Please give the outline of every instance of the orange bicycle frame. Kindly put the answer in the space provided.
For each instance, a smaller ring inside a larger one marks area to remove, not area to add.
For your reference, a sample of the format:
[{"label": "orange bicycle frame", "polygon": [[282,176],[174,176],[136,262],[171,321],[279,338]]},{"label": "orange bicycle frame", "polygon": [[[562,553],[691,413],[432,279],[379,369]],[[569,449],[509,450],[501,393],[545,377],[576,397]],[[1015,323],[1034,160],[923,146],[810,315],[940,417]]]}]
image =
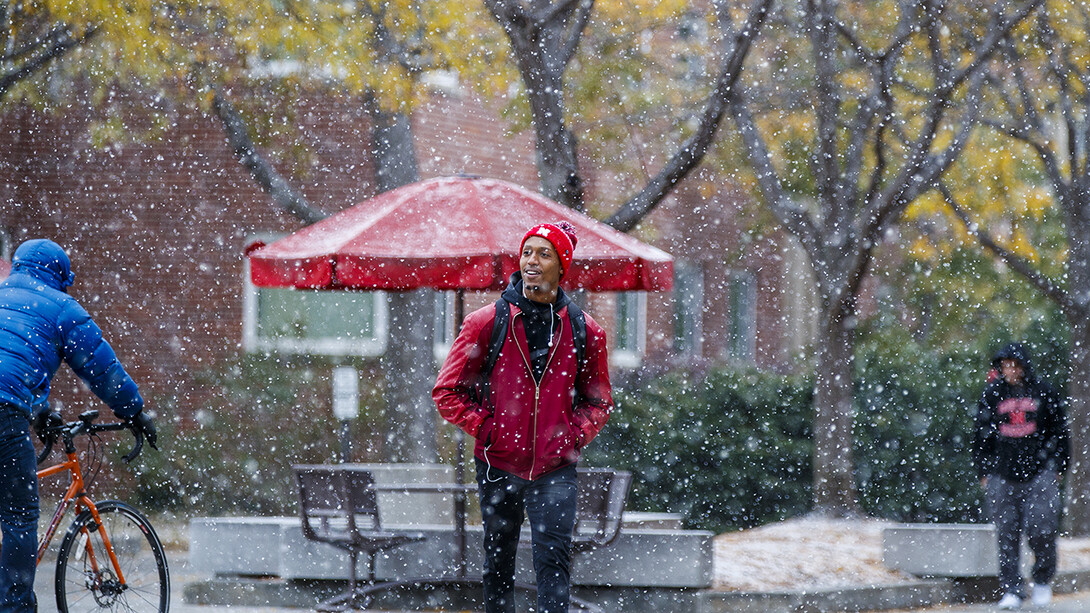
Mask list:
[{"label": "orange bicycle frame", "polygon": [[[118,580],[123,585],[125,581],[120,566],[98,512],[97,508],[85,491],[80,464],[76,453],[67,453],[67,461],[37,471],[37,478],[40,480],[68,470],[71,475],[71,482],[64,497],[59,504],[45,535],[40,541],[37,556],[37,563],[40,563],[49,544],[70,505],[74,502],[76,506],[75,511],[77,517],[81,507],[86,508],[92,516]],[[99,562],[88,540],[83,547],[93,570],[98,574]]]}]

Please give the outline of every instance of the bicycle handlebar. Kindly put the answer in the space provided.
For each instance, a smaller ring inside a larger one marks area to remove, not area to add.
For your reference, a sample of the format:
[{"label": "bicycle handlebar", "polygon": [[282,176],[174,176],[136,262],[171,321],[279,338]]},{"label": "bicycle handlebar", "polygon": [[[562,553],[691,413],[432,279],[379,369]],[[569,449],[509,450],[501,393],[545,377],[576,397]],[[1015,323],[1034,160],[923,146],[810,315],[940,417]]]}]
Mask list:
[{"label": "bicycle handlebar", "polygon": [[120,422],[100,424],[93,423],[99,416],[98,410],[91,410],[80,414],[78,420],[44,428],[40,434],[44,445],[42,452],[37,456],[37,463],[41,464],[48,456],[59,437],[63,440],[67,449],[72,448],[72,442],[77,436],[93,434],[104,431],[115,431],[127,429],[133,434],[135,441],[133,448],[121,458],[128,464],[141,453],[144,443],[144,434],[128,422]]}]

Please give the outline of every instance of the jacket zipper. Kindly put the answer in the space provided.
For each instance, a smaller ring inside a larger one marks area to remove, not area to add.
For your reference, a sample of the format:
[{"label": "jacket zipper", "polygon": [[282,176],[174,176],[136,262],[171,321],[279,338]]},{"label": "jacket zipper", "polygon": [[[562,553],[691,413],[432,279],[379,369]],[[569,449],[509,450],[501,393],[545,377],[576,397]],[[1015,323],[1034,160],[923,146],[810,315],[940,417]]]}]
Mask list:
[{"label": "jacket zipper", "polygon": [[[526,353],[518,342],[516,336],[516,345],[527,369],[529,377],[534,383],[534,387],[535,395],[532,428],[530,435],[532,458],[531,467],[527,477],[531,480],[536,464],[536,444],[537,424],[540,395],[540,383],[534,376],[532,366]],[[559,338],[553,346],[553,350],[549,355],[542,376],[542,381],[547,372],[552,359],[560,345],[562,339],[563,329],[563,324],[560,328]],[[553,322],[549,321],[549,330],[550,340],[552,337],[552,328]],[[512,326],[514,323],[514,318],[521,315],[521,310],[512,317]]]}]

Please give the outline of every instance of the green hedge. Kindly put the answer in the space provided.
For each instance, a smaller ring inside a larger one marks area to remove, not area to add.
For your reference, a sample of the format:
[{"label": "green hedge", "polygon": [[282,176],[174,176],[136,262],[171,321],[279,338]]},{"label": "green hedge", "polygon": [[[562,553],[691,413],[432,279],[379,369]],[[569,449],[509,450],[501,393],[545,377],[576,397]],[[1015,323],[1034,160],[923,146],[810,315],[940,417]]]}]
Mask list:
[{"label": "green hedge", "polygon": [[922,350],[912,343],[904,343],[894,352],[864,350],[857,359],[857,377],[855,436],[855,456],[861,505],[867,514],[894,520],[918,522],[959,522],[980,521],[983,503],[969,449],[977,400],[984,384],[988,361],[985,356],[971,352],[950,352],[938,354]]},{"label": "green hedge", "polygon": [[[609,424],[587,451],[584,464],[628,469],[636,474],[629,509],[683,513],[688,526],[720,531],[751,527],[806,513],[812,502],[811,378],[723,368],[672,372],[614,392],[618,406]],[[162,418],[164,450],[145,454],[132,470],[117,471],[125,495],[152,509],[181,509],[188,513],[294,513],[295,499],[290,464],[334,462],[338,454],[337,427],[330,413],[329,363],[250,357],[232,370],[209,374],[206,389],[215,391],[197,409],[195,422],[175,425]],[[866,514],[901,521],[977,521],[982,502],[968,451],[972,415],[988,364],[987,352],[927,350],[908,338],[894,338],[887,332],[879,342],[862,342],[857,353],[855,455],[861,507]],[[374,364],[360,363],[364,411],[354,425],[354,461],[382,461],[381,375]],[[453,457],[453,442],[443,440],[444,462]],[[170,406],[156,405],[165,416],[171,414]]]},{"label": "green hedge", "polygon": [[586,463],[632,470],[635,478],[629,508],[647,511],[666,511],[684,514],[688,526],[717,530],[753,526],[803,513],[809,508],[811,495],[810,384],[804,379],[749,372],[735,373],[723,369],[705,372],[673,373],[634,389],[615,392],[616,408],[609,423],[587,451]]},{"label": "green hedge", "polygon": [[[616,394],[617,408],[610,422],[587,453],[586,463],[633,470],[635,477],[630,509],[682,513],[688,526],[719,531],[746,528],[806,513],[811,506],[812,446],[810,426],[812,379],[719,368],[706,372],[672,373]],[[861,508],[869,515],[901,521],[976,521],[980,519],[981,499],[968,448],[976,399],[982,387],[988,358],[970,351],[928,352],[907,341],[892,351],[863,347],[857,360],[857,406],[854,448]]]}]

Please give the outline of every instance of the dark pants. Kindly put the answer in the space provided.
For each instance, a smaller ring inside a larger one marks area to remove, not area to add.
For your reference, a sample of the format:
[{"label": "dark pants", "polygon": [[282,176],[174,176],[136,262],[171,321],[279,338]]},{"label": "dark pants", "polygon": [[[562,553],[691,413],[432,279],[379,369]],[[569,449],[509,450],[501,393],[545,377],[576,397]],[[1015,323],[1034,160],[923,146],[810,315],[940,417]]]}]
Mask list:
[{"label": "dark pants", "polygon": [[33,588],[36,558],[39,509],[35,451],[30,436],[28,419],[16,408],[0,405],[0,528],[2,535],[0,546],[0,612],[35,611]]},{"label": "dark pants", "polygon": [[488,466],[477,459],[476,470],[484,527],[484,542],[485,560],[483,575],[486,613],[515,613],[514,580],[517,549],[524,512],[530,521],[533,562],[537,580],[537,613],[564,613],[568,612],[570,585],[570,554],[576,507],[576,466],[572,465],[550,472],[531,482]]},{"label": "dark pants", "polygon": [[1022,483],[1007,480],[995,475],[989,477],[986,489],[990,516],[997,530],[1000,582],[1003,592],[1025,596],[1020,567],[1020,550],[1023,532],[1034,555],[1032,579],[1035,584],[1048,584],[1056,572],[1057,564],[1057,541],[1061,502],[1057,474],[1053,471],[1043,471],[1030,481]]}]

